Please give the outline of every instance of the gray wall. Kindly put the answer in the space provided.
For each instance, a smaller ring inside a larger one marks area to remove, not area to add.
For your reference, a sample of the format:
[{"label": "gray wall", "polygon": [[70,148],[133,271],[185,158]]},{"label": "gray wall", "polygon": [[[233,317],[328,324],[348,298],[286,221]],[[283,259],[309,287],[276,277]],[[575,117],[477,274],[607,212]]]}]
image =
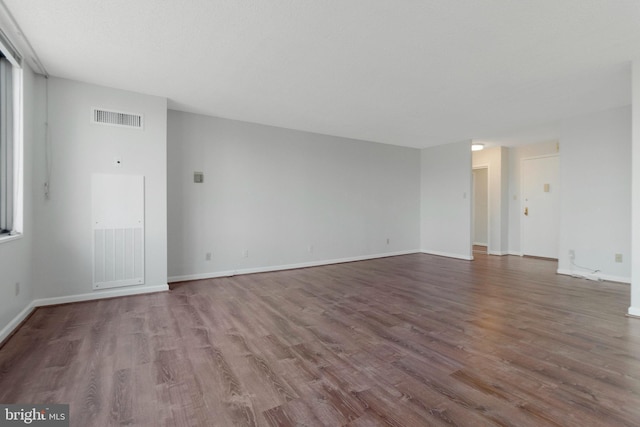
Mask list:
[{"label": "gray wall", "polygon": [[471,181],[472,165],[470,141],[459,142],[423,149],[421,155],[421,246],[422,251],[433,254],[466,259],[471,259],[472,255],[471,242],[471,212],[472,190]]},{"label": "gray wall", "polygon": [[[420,150],[296,131],[169,110],[168,115],[168,182],[169,276],[175,278],[203,277],[275,267],[419,250]],[[192,178],[195,171],[204,172],[204,184],[195,184]],[[212,253],[212,260],[206,260],[206,253]]]},{"label": "gray wall", "polygon": [[[562,122],[560,141],[560,174],[561,196],[559,258],[559,271],[568,274],[574,271],[585,273],[590,271],[572,268],[568,254],[569,249],[575,250],[575,264],[602,271],[597,275],[606,279],[630,282],[631,272],[631,109],[628,106],[573,118]],[[615,253],[623,254],[623,263],[615,263]]]},{"label": "gray wall", "polygon": [[[36,222],[34,231],[37,238],[34,253],[37,290],[35,298],[49,298],[88,294],[96,297],[104,291],[92,291],[92,227],[91,178],[93,173],[145,175],[145,285],[129,289],[140,291],[147,286],[166,286],[167,257],[166,244],[166,99],[52,77],[49,80],[49,115],[52,170],[49,201],[40,196],[36,200]],[[144,114],[144,130],[139,130],[91,124],[91,107],[97,107]],[[36,181],[40,184],[45,181],[44,159],[35,164]],[[121,158],[121,166],[115,166],[115,157]]]}]

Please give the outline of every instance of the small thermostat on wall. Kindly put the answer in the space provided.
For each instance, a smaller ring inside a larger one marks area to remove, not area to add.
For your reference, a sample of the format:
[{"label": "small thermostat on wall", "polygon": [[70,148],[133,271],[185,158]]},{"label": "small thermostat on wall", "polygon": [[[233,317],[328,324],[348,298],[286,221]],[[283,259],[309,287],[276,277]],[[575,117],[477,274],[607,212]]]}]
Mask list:
[{"label": "small thermostat on wall", "polygon": [[194,183],[203,183],[204,181],[204,176],[203,172],[194,172]]}]

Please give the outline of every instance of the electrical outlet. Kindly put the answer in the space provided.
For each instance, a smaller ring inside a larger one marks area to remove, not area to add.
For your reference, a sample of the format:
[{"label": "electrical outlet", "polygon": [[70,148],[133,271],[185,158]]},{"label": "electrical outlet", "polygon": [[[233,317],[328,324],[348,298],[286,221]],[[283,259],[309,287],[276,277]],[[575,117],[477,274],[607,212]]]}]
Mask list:
[{"label": "electrical outlet", "polygon": [[212,259],[212,254],[213,253],[209,252],[205,254],[205,260],[207,261],[211,261]]},{"label": "electrical outlet", "polygon": [[623,255],[619,253],[616,253],[615,256],[615,262],[618,263],[622,263],[623,261]]},{"label": "electrical outlet", "polygon": [[309,253],[312,253],[314,249],[313,245],[309,245],[307,249]]},{"label": "electrical outlet", "polygon": [[15,296],[18,296],[20,293],[20,282],[16,282],[15,285]]},{"label": "electrical outlet", "polygon": [[248,258],[249,254],[248,250],[244,250],[242,254],[243,258]]},{"label": "electrical outlet", "polygon": [[390,243],[390,238],[387,238],[386,240],[386,244],[389,245]]},{"label": "electrical outlet", "polygon": [[568,253],[569,254],[569,258],[571,261],[575,260],[575,251],[572,249],[570,249]]}]

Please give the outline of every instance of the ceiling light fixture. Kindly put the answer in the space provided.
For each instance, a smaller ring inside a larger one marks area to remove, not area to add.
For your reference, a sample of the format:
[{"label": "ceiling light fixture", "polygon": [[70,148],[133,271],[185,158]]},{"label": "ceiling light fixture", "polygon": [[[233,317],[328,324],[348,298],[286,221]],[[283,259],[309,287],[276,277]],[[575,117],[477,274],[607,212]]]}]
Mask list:
[{"label": "ceiling light fixture", "polygon": [[484,144],[480,143],[472,143],[471,148],[472,151],[480,151],[484,149]]}]

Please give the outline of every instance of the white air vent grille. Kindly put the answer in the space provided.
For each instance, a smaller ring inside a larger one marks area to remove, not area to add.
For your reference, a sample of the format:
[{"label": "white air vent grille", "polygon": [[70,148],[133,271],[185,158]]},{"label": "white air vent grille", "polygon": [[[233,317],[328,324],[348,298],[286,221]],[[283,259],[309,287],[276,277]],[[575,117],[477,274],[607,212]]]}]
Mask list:
[{"label": "white air vent grille", "polygon": [[113,287],[140,284],[144,283],[144,232],[142,227],[134,228],[94,229],[94,289],[109,288]]},{"label": "white air vent grille", "polygon": [[98,108],[93,108],[92,112],[92,122],[98,124],[131,128],[139,129],[143,129],[143,115],[109,110]]}]

